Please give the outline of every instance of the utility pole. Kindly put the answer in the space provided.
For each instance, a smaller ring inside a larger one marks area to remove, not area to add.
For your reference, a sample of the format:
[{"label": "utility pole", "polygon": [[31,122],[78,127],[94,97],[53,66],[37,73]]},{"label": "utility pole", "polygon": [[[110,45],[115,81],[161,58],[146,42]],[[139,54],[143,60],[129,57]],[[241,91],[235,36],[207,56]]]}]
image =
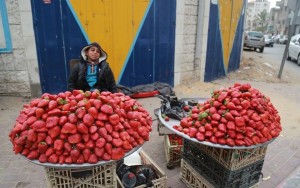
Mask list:
[{"label": "utility pole", "polygon": [[300,1],[298,0],[297,0],[296,5],[296,9],[294,11],[294,15],[292,21],[292,25],[289,24],[288,31],[289,29],[288,40],[286,44],[285,49],[281,63],[280,69],[279,71],[278,78],[281,78],[282,73],[283,69],[285,63],[288,50],[289,45],[291,38],[295,31],[295,23],[297,19],[298,14],[300,7]]}]

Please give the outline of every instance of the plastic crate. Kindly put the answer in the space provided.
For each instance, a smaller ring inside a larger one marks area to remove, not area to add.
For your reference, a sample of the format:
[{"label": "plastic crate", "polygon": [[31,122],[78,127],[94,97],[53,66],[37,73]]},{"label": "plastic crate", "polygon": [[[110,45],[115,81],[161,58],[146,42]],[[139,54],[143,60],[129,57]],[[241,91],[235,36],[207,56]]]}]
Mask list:
[{"label": "plastic crate", "polygon": [[225,167],[231,170],[236,170],[243,167],[251,164],[257,161],[263,160],[265,157],[267,149],[267,145],[255,148],[245,149],[227,149],[212,147],[197,143],[188,140],[184,140],[184,152],[188,152],[188,153],[193,155],[196,154],[203,153],[208,155]]},{"label": "plastic crate", "polygon": [[[153,188],[166,188],[166,182],[167,178],[166,175],[158,165],[142,150],[141,150],[139,154],[140,154],[141,158],[142,164],[145,164],[152,165],[158,177],[159,178],[152,181],[153,185]],[[121,181],[117,175],[117,188],[125,188],[121,182]],[[148,186],[144,185],[139,185],[141,186],[136,186],[136,188],[145,188]]]},{"label": "plastic crate", "polygon": [[185,183],[188,188],[213,188],[213,185],[211,184],[196,171],[192,168],[192,166],[187,163],[183,158],[181,161],[180,176],[181,180]]},{"label": "plastic crate", "polygon": [[[167,163],[167,168],[170,169],[171,169],[175,166],[180,166],[183,153],[183,138],[175,134],[164,135],[164,141],[165,151]],[[179,144],[178,142],[174,142],[174,140],[179,140]]]},{"label": "plastic crate", "polygon": [[[225,167],[209,155],[193,147],[189,147],[186,151],[186,142],[184,142],[184,150],[183,159],[193,166],[194,169],[203,177],[211,183],[214,187],[219,188],[233,188],[237,187],[242,188],[247,188],[257,184],[261,175],[261,171],[263,166],[264,160],[260,160],[243,167],[236,170],[231,170]],[[188,144],[188,146],[193,146],[193,144]]]},{"label": "plastic crate", "polygon": [[106,165],[96,166],[91,168],[77,169],[63,169],[51,168],[45,167],[46,174],[47,178],[48,187],[57,188],[84,188],[88,187],[99,188],[114,188],[117,186],[116,171],[116,162],[112,162]]},{"label": "plastic crate", "polygon": [[[182,158],[181,163],[180,176],[181,180],[185,183],[188,188],[200,188],[198,187],[205,188],[214,188],[214,186],[197,172],[197,171],[193,169],[193,167],[189,164],[183,159]],[[250,187],[251,188],[258,188],[259,183],[256,184]]]}]

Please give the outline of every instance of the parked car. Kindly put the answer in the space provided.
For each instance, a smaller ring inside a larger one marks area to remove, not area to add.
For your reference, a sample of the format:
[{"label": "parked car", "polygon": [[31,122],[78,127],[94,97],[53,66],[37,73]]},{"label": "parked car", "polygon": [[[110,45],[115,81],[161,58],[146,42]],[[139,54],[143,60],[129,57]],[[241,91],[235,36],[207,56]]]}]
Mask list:
[{"label": "parked car", "polygon": [[244,47],[254,49],[256,51],[258,48],[261,53],[264,51],[265,44],[265,41],[263,33],[258,31],[247,31],[249,32],[245,32],[244,45]]},{"label": "parked car", "polygon": [[288,36],[286,35],[281,36],[283,35],[281,35],[278,42],[280,44],[286,44],[288,39]]},{"label": "parked car", "polygon": [[273,47],[274,43],[274,40],[271,35],[264,35],[265,42],[265,46],[268,46]]},{"label": "parked car", "polygon": [[300,67],[300,34],[298,34],[292,37],[290,42],[289,45],[287,57],[288,60],[297,60],[297,63]]}]

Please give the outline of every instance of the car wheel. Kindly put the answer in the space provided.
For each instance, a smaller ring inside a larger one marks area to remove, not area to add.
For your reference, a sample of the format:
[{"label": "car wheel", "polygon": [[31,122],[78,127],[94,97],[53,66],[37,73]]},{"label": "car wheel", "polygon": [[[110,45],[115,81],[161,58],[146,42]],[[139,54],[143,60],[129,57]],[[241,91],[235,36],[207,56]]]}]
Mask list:
[{"label": "car wheel", "polygon": [[264,50],[264,47],[262,47],[259,49],[260,51],[261,54]]},{"label": "car wheel", "polygon": [[300,55],[299,53],[297,60],[297,65],[300,66]]},{"label": "car wheel", "polygon": [[270,46],[273,47],[273,44]]}]

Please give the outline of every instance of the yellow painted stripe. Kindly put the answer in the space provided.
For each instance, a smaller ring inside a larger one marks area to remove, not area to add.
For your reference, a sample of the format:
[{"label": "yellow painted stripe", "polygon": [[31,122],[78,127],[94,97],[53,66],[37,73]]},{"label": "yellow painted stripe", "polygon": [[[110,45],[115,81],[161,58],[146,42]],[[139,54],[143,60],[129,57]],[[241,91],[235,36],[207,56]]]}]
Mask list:
[{"label": "yellow painted stripe", "polygon": [[222,42],[223,52],[223,57],[225,70],[229,69],[228,68],[229,60],[233,45],[236,31],[240,16],[241,16],[241,11],[243,7],[243,1],[225,0],[223,0],[218,2],[219,3],[219,7],[220,29]]},{"label": "yellow painted stripe", "polygon": [[77,0],[70,0],[71,5],[76,13],[82,27],[87,34],[89,39],[91,42],[95,41],[99,42],[102,47],[108,54],[108,61],[113,71],[116,79],[118,78],[126,62],[125,61],[135,37],[138,33],[137,32],[149,4],[151,0],[91,0],[87,1]]}]

